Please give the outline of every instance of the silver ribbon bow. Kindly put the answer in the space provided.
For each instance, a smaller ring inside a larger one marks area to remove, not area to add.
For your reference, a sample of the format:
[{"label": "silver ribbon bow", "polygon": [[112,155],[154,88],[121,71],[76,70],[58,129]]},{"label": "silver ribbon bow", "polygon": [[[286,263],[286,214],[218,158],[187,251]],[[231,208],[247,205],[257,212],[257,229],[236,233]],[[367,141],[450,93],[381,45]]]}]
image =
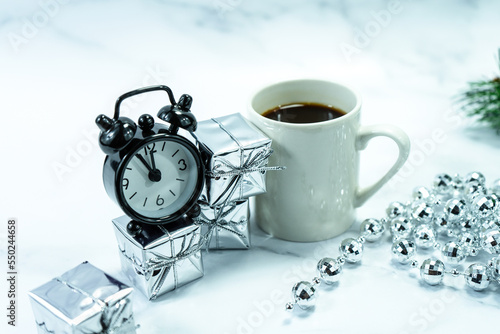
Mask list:
[{"label": "silver ribbon bow", "polygon": [[[266,148],[254,154],[255,151],[251,151],[247,158],[238,166],[234,165],[226,159],[219,157],[216,160],[220,163],[216,165],[215,164],[212,170],[207,172],[207,176],[215,178],[225,176],[239,176],[250,173],[255,172],[260,172],[274,170],[283,170],[287,168],[283,166],[276,166],[272,167],[264,166],[260,166],[261,164],[265,163],[268,158],[273,154],[273,150],[269,148]],[[219,170],[224,167],[228,168],[230,170]],[[240,153],[243,158],[242,149],[240,146]],[[259,165],[260,167],[254,167]]]},{"label": "silver ribbon bow", "polygon": [[218,228],[222,229],[238,236],[240,239],[245,240],[247,237],[242,233],[233,229],[232,226],[243,224],[248,220],[236,222],[228,221],[225,218],[233,212],[237,207],[237,205],[233,203],[228,210],[225,211],[223,210],[229,206],[224,206],[220,208],[212,208],[216,213],[214,219],[209,218],[202,212],[199,217],[195,218],[195,222],[200,225],[208,225],[208,231],[202,236],[203,242],[206,246],[207,251],[214,234],[214,230]]},{"label": "silver ribbon bow", "polygon": [[[267,147],[254,155],[255,150],[251,151],[246,160],[244,160],[244,147],[235,136],[233,136],[231,132],[226,129],[223,124],[216,119],[212,118],[212,121],[219,125],[219,126],[238,146],[240,153],[240,165],[236,166],[225,159],[219,157],[218,160],[220,164],[215,165],[212,170],[207,173],[209,177],[232,176],[240,176],[249,173],[258,171],[281,170],[287,168],[278,166],[274,167],[260,166],[262,164],[273,154],[273,150]],[[224,166],[230,169],[229,171],[219,170],[223,166]]]}]

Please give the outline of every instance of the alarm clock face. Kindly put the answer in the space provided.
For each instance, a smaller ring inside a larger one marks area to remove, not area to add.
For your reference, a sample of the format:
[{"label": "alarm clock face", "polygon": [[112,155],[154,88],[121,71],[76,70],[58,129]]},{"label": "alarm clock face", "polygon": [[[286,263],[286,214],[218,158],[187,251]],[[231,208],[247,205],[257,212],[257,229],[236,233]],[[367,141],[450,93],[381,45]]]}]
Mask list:
[{"label": "alarm clock face", "polygon": [[195,147],[189,142],[178,137],[167,137],[161,136],[156,138],[151,138],[130,153],[124,160],[118,173],[118,193],[122,206],[129,215],[138,220],[151,223],[163,223],[179,216],[185,212],[178,213],[182,209],[187,210],[197,199],[200,193],[203,182],[203,176],[200,159]]}]

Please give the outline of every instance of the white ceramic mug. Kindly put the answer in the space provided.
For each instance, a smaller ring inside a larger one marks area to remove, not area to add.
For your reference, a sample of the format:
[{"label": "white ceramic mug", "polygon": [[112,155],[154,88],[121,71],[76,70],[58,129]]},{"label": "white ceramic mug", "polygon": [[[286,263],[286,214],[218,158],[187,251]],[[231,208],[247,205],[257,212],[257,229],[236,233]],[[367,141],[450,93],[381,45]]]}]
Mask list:
[{"label": "white ceramic mug", "polygon": [[[251,98],[246,115],[247,119],[271,138],[274,151],[269,161],[269,166],[287,166],[285,171],[268,172],[266,183],[267,193],[256,197],[254,214],[258,225],[266,232],[275,237],[292,241],[308,242],[328,239],[341,234],[349,228],[355,220],[355,208],[361,205],[387,182],[404,164],[409,154],[410,144],[408,137],[403,131],[393,125],[382,125],[360,126],[361,98],[353,90],[341,84],[319,80],[293,80],[279,83],[263,88]],[[399,149],[398,159],[385,175],[371,186],[364,188],[358,187],[359,151],[364,149],[371,138],[383,135],[395,141]],[[280,105],[301,102],[310,102],[334,106],[346,112],[343,116],[327,121],[312,123],[288,123],[273,120],[260,115],[264,112]]]}]

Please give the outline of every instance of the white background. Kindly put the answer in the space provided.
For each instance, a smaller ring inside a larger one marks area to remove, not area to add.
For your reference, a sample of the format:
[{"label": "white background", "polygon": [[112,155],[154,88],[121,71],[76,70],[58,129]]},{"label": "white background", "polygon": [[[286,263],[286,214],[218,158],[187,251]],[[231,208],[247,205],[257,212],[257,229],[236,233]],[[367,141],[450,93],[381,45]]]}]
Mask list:
[{"label": "white background", "polygon": [[[407,200],[416,185],[430,185],[435,174],[443,172],[464,174],[474,170],[482,171],[489,183],[500,177],[500,137],[492,130],[461,116],[453,105],[453,98],[465,88],[468,81],[498,76],[497,50],[500,45],[500,3],[493,1],[325,1],[256,1],[244,0],[186,1],[80,1],[44,0],[0,3],[0,151],[1,155],[0,192],[1,267],[6,272],[6,244],[7,218],[18,218],[18,315],[16,329],[6,325],[7,281],[0,276],[0,325],[11,333],[34,333],[36,329],[27,292],[85,260],[122,279],[111,219],[122,214],[117,206],[106,196],[101,178],[104,155],[97,146],[96,116],[102,112],[111,117],[116,97],[141,86],[161,83],[170,86],[177,97],[186,92],[194,97],[193,110],[199,120],[244,111],[251,92],[270,82],[304,77],[329,79],[355,86],[363,97],[363,124],[393,123],[409,134],[413,146],[409,161],[398,175],[358,211],[358,218],[381,217],[390,200]],[[337,256],[337,246],[344,237],[357,235],[359,221],[344,235],[321,243],[297,244],[269,238],[252,223],[253,248],[248,251],[213,251],[204,255],[205,277],[152,303],[136,293],[135,312],[141,333],[350,333],[362,332],[401,333],[485,332],[497,327],[499,299],[497,283],[482,294],[466,289],[460,278],[437,288],[421,285],[415,272],[408,271],[391,261],[389,241],[367,247],[361,266],[346,265],[340,284],[330,289],[321,288],[315,312],[287,314],[282,310],[294,282],[315,276],[315,262],[325,255]],[[396,158],[394,145],[382,139],[373,141],[362,155],[361,184],[376,180]],[[123,111],[135,120],[143,112],[154,113],[167,102],[161,93],[145,101],[133,100]]]}]

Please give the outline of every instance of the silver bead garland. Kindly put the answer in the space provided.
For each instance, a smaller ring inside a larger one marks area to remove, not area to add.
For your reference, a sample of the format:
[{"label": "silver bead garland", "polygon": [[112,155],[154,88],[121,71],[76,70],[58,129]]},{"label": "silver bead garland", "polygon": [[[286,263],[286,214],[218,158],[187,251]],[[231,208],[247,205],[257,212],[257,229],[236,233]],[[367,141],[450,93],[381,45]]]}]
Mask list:
[{"label": "silver bead garland", "polygon": [[[419,270],[422,281],[429,285],[442,285],[445,275],[453,277],[463,276],[467,286],[476,291],[484,291],[492,281],[500,284],[500,179],[496,180],[488,189],[484,175],[479,172],[472,172],[462,177],[458,175],[453,176],[443,173],[436,175],[431,188],[417,187],[413,192],[411,201],[404,203],[395,201],[389,204],[386,210],[386,217],[379,219],[369,218],[360,223],[360,236],[356,238],[347,238],[341,241],[339,248],[340,255],[336,258],[325,257],[318,262],[317,267],[318,276],[311,281],[302,281],[295,284],[292,289],[292,302],[286,303],[286,310],[291,311],[296,305],[305,310],[310,309],[314,304],[320,283],[333,284],[340,280],[345,263],[356,263],[362,260],[365,242],[376,242],[381,240],[386,230],[390,231],[392,238],[392,253],[397,262]],[[472,263],[464,271],[460,271],[458,266],[470,257],[476,257],[481,251],[495,256],[487,264],[479,263]],[[430,257],[423,260],[420,265],[416,257],[417,249],[433,249],[441,254],[441,259]],[[437,241],[441,238],[451,238],[442,244]]]}]

